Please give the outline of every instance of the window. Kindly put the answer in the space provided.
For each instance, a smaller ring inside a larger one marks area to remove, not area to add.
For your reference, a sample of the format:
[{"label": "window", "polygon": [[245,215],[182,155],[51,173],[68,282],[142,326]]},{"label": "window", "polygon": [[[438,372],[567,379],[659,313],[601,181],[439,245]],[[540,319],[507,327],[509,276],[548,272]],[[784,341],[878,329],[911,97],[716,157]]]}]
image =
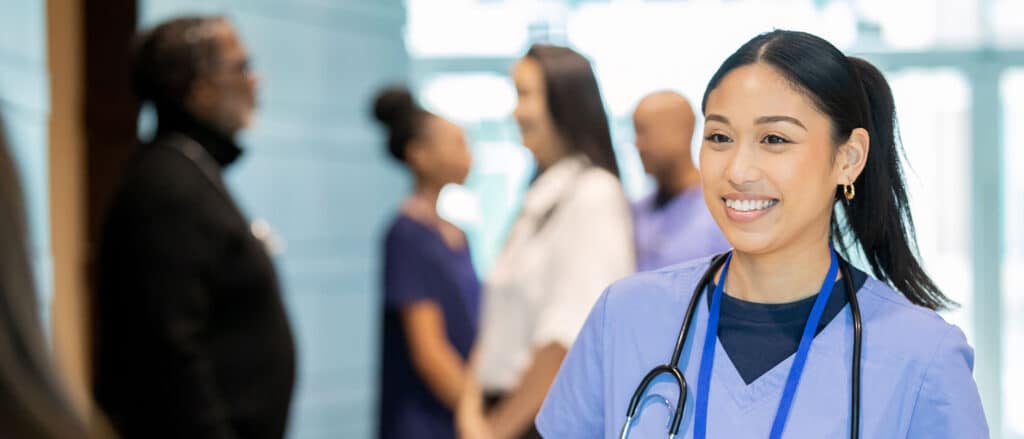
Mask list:
[{"label": "window", "polygon": [[[952,69],[932,70],[915,69],[887,75],[894,94],[900,133],[907,160],[904,164],[905,179],[908,185],[911,209],[915,220],[918,246],[927,271],[947,295],[962,306],[946,313],[947,319],[964,329],[969,340],[973,340],[971,319],[972,281],[970,238],[969,158],[968,154],[970,105],[968,84],[961,74]],[[941,99],[934,99],[937,90],[941,92]]]},{"label": "window", "polygon": [[1024,367],[1024,320],[1020,316],[1024,315],[1024,265],[1024,180],[1024,82],[1024,69],[1010,69],[1005,75],[1002,82],[1004,141],[1004,214],[1003,219],[1005,238],[1002,305],[1003,317],[1003,411],[1007,438],[1024,438],[1024,377],[1019,373]]}]

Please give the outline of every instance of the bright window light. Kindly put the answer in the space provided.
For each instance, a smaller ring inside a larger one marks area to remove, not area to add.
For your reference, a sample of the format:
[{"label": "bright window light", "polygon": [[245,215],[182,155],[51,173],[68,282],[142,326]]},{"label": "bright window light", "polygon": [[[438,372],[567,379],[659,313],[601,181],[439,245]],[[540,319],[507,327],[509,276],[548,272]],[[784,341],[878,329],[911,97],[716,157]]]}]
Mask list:
[{"label": "bright window light", "polygon": [[454,74],[442,75],[426,83],[422,93],[425,106],[442,116],[463,124],[489,120],[506,119],[510,117],[516,103],[516,95],[514,86],[508,77],[489,73],[474,73],[470,74]]}]

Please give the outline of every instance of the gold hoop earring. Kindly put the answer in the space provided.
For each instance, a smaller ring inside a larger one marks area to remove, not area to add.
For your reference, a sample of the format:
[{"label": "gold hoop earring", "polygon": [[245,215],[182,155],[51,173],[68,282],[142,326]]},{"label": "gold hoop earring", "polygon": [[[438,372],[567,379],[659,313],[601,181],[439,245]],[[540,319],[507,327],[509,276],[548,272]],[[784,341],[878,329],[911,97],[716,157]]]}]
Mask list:
[{"label": "gold hoop earring", "polygon": [[844,195],[847,201],[852,200],[853,200],[856,194],[854,185],[851,183],[843,185]]}]

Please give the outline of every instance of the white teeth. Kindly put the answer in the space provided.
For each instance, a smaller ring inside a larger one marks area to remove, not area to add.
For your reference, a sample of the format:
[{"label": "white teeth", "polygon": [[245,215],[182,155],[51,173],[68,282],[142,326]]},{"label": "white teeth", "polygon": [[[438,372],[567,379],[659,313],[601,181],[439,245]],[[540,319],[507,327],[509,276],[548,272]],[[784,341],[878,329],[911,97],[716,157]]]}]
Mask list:
[{"label": "white teeth", "polygon": [[759,210],[763,210],[773,206],[776,204],[776,200],[736,200],[726,199],[726,206],[735,210],[745,212]]}]

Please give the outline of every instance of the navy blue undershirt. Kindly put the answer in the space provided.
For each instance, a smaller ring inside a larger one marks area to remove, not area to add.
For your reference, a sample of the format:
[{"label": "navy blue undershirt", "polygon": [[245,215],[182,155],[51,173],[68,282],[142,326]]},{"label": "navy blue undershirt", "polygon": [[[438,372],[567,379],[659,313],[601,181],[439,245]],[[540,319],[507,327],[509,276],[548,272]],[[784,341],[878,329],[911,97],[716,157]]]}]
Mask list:
[{"label": "navy blue undershirt", "polygon": [[[718,337],[731,361],[743,379],[748,385],[796,352],[806,322],[817,296],[812,296],[795,302],[780,304],[753,303],[730,296],[726,293],[722,297]],[[848,302],[844,280],[840,279],[834,285],[815,335],[821,332],[843,309]],[[867,279],[867,274],[848,264],[854,290],[859,291]],[[716,284],[711,282],[706,292],[708,306]]]}]

